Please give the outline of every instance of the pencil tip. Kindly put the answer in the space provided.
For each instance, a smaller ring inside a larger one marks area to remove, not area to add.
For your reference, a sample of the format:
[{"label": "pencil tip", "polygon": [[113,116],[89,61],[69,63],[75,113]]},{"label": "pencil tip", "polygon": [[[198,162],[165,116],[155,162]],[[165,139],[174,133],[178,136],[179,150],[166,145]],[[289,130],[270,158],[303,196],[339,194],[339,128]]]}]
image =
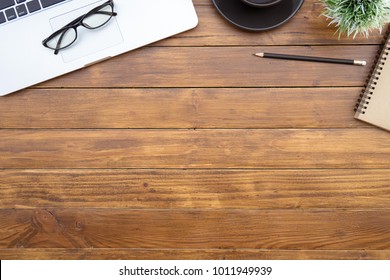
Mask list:
[{"label": "pencil tip", "polygon": [[263,57],[264,55],[264,53],[256,53],[252,55],[259,57]]}]

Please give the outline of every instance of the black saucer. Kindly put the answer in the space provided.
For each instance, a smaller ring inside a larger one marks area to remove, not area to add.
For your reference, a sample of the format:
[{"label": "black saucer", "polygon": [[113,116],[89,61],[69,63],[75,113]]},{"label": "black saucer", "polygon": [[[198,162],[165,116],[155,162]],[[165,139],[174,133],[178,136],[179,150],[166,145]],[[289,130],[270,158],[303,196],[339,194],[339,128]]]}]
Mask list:
[{"label": "black saucer", "polygon": [[255,31],[259,31],[271,29],[279,26],[286,22],[295,15],[305,0],[283,0],[279,3],[270,7],[256,8],[250,6],[239,0],[213,0],[214,5],[223,17],[233,24],[246,30]]}]

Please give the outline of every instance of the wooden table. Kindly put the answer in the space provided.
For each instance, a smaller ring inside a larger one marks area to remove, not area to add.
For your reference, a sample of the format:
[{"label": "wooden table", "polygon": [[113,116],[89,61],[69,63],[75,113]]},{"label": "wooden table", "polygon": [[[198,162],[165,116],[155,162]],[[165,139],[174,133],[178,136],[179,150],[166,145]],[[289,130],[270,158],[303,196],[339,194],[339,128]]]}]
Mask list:
[{"label": "wooden table", "polygon": [[[390,133],[353,119],[353,108],[372,65],[382,37],[377,31],[369,37],[339,38],[322,15],[323,7],[318,1],[306,0],[298,14],[284,26],[268,32],[252,33],[239,30],[223,20],[209,0],[194,0],[200,23],[196,29],[8,96],[0,99],[0,259],[303,259],[389,259],[390,252]],[[361,59],[369,61],[366,67],[255,58],[252,54],[260,51]]]}]

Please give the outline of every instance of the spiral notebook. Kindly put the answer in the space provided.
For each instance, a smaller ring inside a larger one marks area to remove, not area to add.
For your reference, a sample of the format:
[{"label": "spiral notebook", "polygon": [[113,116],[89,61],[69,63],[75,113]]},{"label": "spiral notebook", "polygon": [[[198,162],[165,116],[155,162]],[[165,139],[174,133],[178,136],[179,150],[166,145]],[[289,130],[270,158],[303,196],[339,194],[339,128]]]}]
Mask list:
[{"label": "spiral notebook", "polygon": [[369,77],[368,82],[355,107],[355,118],[390,131],[390,60],[386,59],[390,56],[390,26],[385,36],[384,44],[378,56],[374,67]]}]

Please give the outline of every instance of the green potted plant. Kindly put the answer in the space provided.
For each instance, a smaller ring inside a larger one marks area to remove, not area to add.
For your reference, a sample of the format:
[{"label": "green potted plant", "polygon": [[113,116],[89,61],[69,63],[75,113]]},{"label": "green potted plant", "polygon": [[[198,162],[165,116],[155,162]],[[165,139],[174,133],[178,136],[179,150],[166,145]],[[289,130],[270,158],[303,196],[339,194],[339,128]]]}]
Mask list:
[{"label": "green potted plant", "polygon": [[329,25],[335,24],[338,29],[339,35],[344,34],[356,36],[358,34],[362,34],[367,37],[368,37],[370,30],[381,30],[384,25],[390,21],[390,0],[322,0],[325,6],[325,10],[323,15],[327,17],[330,21]]}]

